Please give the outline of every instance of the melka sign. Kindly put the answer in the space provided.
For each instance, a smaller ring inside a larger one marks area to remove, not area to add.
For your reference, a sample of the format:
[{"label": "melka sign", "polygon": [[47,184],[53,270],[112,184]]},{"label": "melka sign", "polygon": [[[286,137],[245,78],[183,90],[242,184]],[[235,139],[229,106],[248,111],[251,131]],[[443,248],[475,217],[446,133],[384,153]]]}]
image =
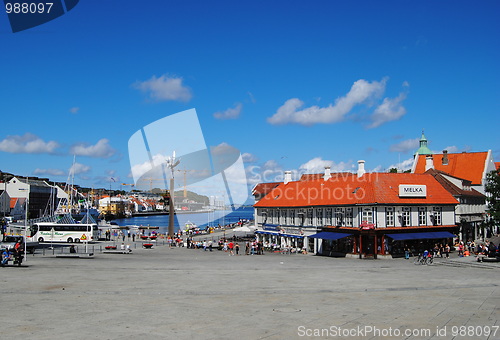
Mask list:
[{"label": "melka sign", "polygon": [[399,186],[399,196],[402,197],[426,197],[426,185],[408,185],[402,184],[400,185]]}]

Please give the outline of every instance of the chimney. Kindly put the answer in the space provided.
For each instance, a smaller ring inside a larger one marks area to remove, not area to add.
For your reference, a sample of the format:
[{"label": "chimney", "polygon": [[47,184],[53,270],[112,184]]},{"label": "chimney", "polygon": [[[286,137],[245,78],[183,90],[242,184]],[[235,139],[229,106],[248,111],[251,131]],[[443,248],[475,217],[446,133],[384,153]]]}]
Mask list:
[{"label": "chimney", "polygon": [[449,162],[448,157],[448,152],[447,150],[443,150],[442,165],[448,165]]},{"label": "chimney", "polygon": [[285,171],[284,174],[284,184],[286,184],[292,181],[292,172],[290,171]]},{"label": "chimney", "polygon": [[324,175],[323,177],[325,181],[329,179],[330,178],[331,178],[330,166],[325,166],[325,170]]},{"label": "chimney", "polygon": [[366,172],[364,167],[365,163],[365,161],[364,160],[360,160],[358,161],[358,165],[357,176],[358,178],[363,176]]},{"label": "chimney", "polygon": [[433,156],[431,155],[427,155],[426,158],[425,171],[429,170],[430,169],[434,169],[433,158]]}]

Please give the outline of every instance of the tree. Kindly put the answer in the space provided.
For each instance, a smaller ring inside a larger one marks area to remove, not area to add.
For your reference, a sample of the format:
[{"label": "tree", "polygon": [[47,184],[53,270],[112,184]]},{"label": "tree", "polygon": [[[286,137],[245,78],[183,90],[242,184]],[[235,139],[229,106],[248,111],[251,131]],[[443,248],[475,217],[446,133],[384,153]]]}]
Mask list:
[{"label": "tree", "polygon": [[488,206],[487,211],[490,216],[490,223],[493,225],[500,226],[500,169],[498,169],[488,173],[486,178],[485,191],[487,194],[487,198]]}]

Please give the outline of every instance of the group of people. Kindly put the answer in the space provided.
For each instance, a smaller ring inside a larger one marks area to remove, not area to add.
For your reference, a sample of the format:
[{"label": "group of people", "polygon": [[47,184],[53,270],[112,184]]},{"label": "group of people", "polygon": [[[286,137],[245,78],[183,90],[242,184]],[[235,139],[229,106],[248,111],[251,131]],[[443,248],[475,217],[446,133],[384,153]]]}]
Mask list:
[{"label": "group of people", "polygon": [[[457,251],[457,257],[464,257],[474,255],[481,257],[496,257],[500,258],[500,249],[494,243],[487,240],[483,243],[477,243],[477,244],[473,241],[469,240],[466,242],[457,240],[454,244],[453,249]],[[452,249],[449,244],[435,244],[433,248],[429,250],[427,249],[423,252],[430,256],[444,258],[449,258],[451,253]],[[409,258],[411,253],[415,253],[408,248],[410,247],[405,247],[405,258]]]},{"label": "group of people", "polygon": [[24,248],[20,239],[15,244],[11,251],[9,248],[5,248],[2,253],[2,257],[0,262],[1,266],[3,266],[7,265],[9,260],[14,260],[14,264],[16,264],[21,265],[24,255],[23,257]]}]

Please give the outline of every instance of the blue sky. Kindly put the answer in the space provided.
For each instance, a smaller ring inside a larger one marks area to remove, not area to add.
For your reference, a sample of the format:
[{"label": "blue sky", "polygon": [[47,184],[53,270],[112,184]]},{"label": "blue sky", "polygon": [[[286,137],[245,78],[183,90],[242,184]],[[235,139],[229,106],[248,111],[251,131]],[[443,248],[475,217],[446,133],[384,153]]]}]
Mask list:
[{"label": "blue sky", "polygon": [[315,173],[329,164],[334,172],[354,170],[358,159],[364,159],[368,170],[383,171],[399,163],[407,168],[423,128],[432,150],[440,151],[446,148],[451,152],[492,150],[496,161],[500,160],[498,129],[499,118],[500,2],[493,1],[152,1],[84,0],[65,15],[41,26],[12,34],[5,12],[0,14],[1,65],[0,86],[1,99],[0,170],[8,172],[65,181],[76,153],[75,182],[83,186],[108,188],[112,176],[114,189],[132,181],[127,147],[128,139],[140,128],[166,116],[192,108],[196,108],[207,146],[230,145],[242,151],[250,184],[278,179],[284,169]]}]

